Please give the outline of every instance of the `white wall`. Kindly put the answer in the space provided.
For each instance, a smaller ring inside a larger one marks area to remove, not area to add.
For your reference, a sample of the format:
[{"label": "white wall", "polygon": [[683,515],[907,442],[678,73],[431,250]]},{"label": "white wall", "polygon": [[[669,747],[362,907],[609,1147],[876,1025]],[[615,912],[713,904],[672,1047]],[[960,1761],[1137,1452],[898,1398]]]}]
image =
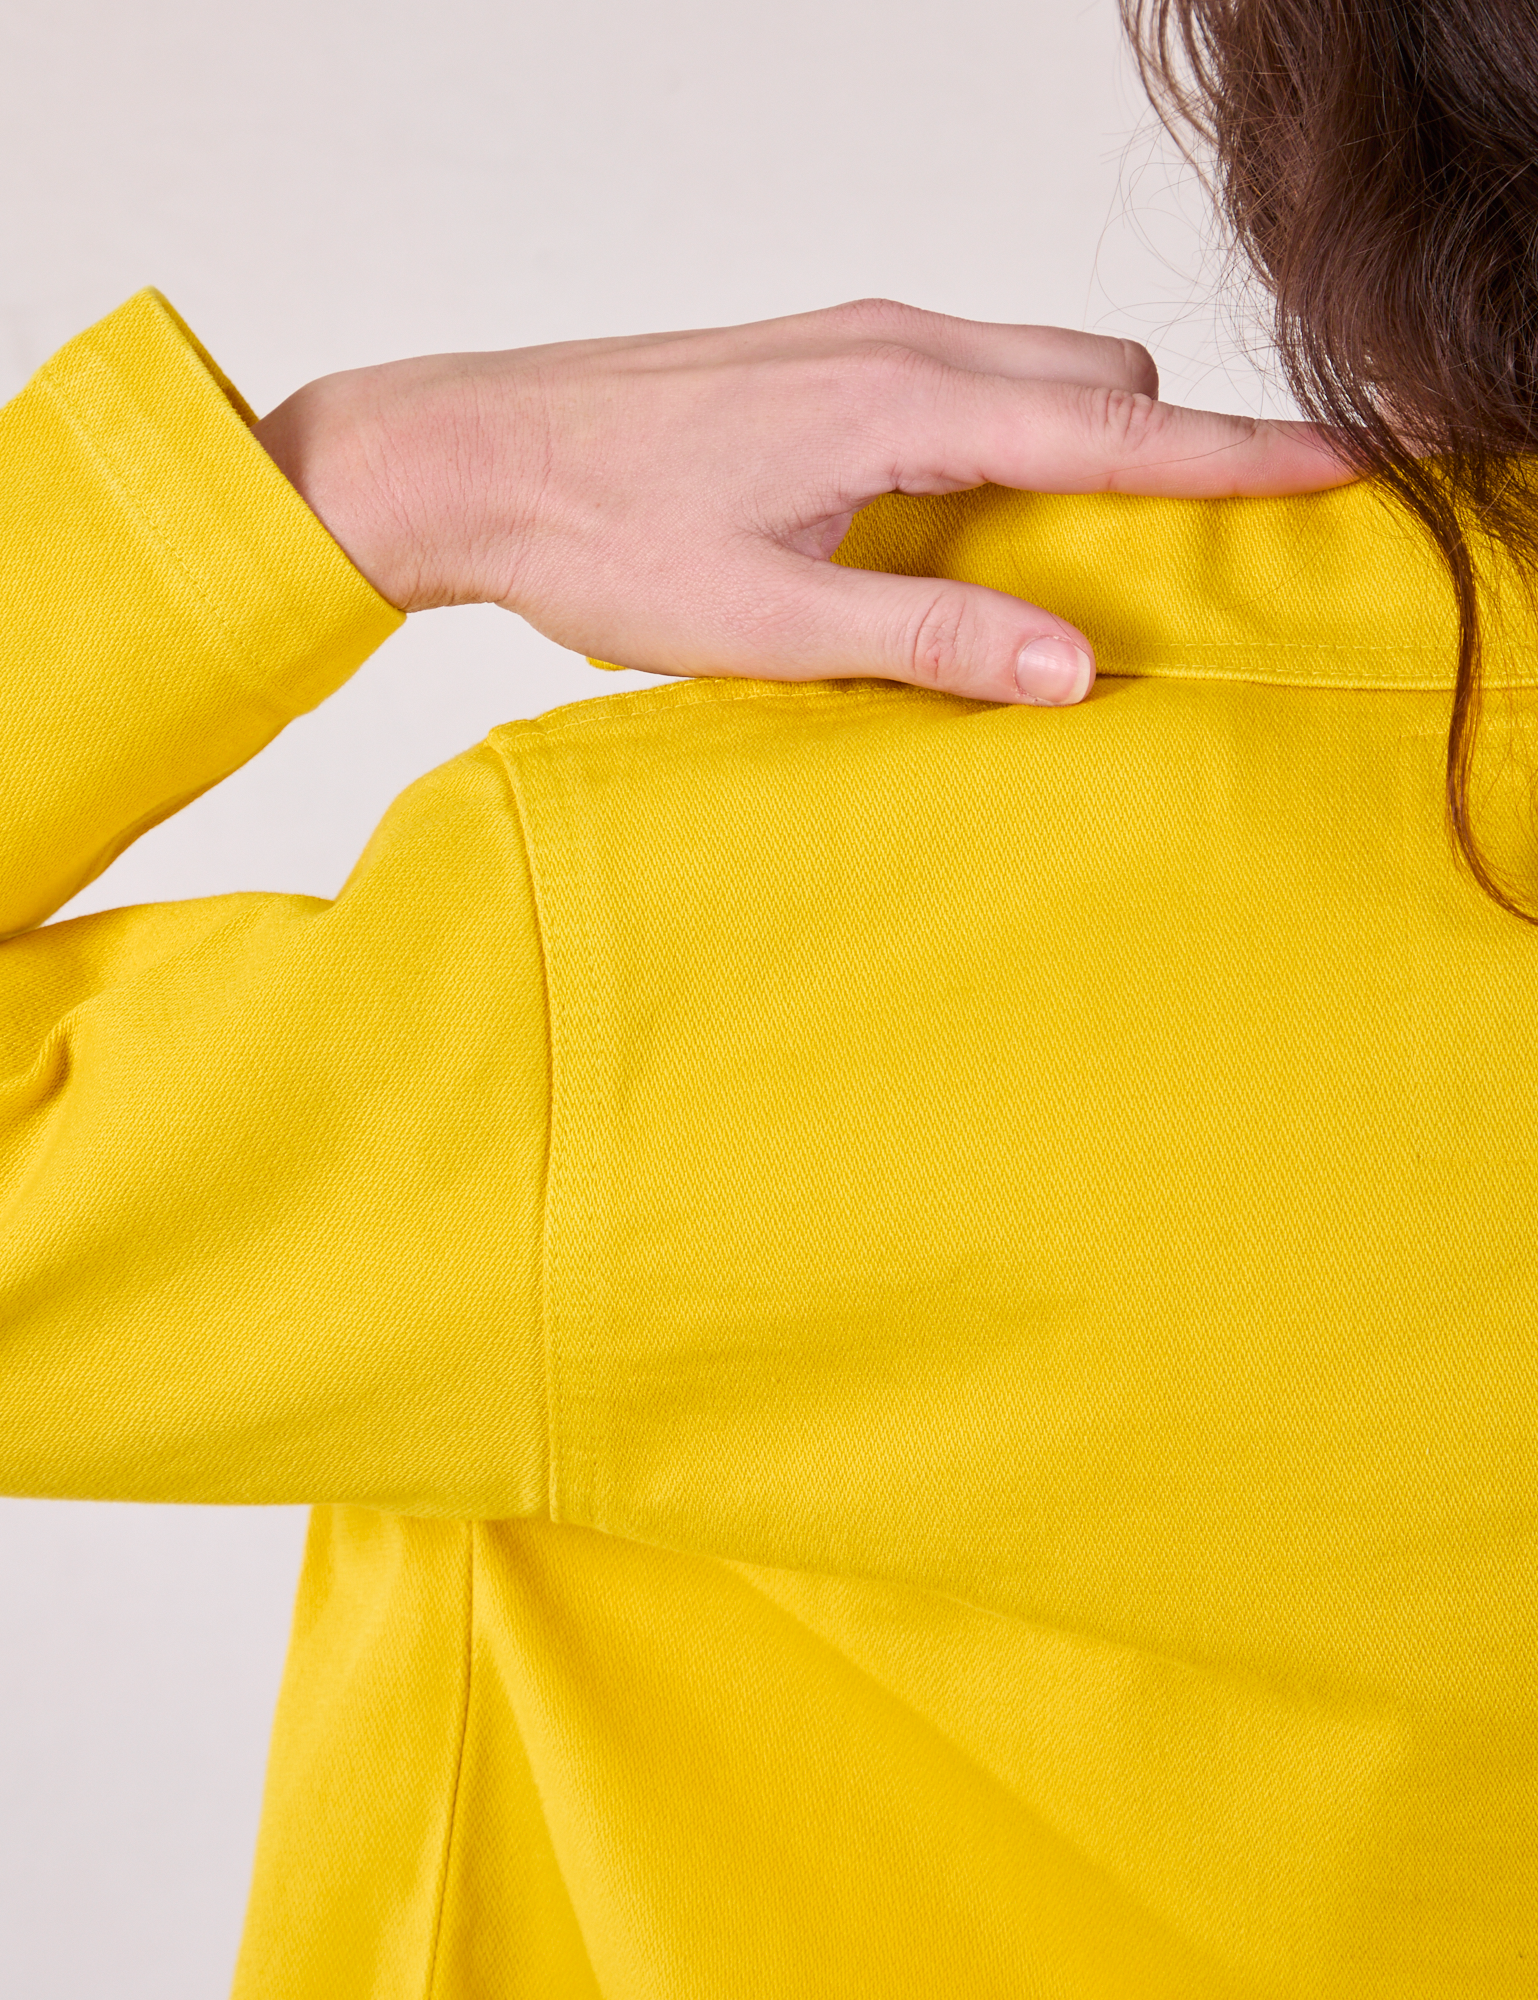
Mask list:
[{"label": "white wall", "polygon": [[[0,393],[10,394],[55,346],[148,281],[165,289],[259,410],[320,371],[405,353],[741,320],[878,292],[960,314],[1128,331],[1154,345],[1170,393],[1226,409],[1278,408],[1247,364],[1216,365],[1212,317],[1201,304],[1200,205],[1172,176],[1118,49],[1113,0],[652,0],[502,0],[277,0],[237,9],[218,0],[8,0],[0,20]],[[297,1511],[166,1510],[0,1503],[0,1993],[35,2000],[210,2000],[225,1990],[233,1957],[303,1518]],[[333,894],[386,802],[403,784],[507,718],[647,680],[600,676],[500,612],[476,609],[417,618],[349,687],[223,786],[144,839],[71,909],[255,887]]]}]

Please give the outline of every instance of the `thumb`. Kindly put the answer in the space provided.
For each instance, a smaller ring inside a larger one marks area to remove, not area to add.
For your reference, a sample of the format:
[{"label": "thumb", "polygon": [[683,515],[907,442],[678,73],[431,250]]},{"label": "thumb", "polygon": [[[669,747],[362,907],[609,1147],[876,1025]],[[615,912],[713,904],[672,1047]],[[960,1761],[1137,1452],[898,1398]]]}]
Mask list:
[{"label": "thumb", "polygon": [[770,657],[732,670],[786,680],[869,675],[992,702],[1062,705],[1080,702],[1094,681],[1094,655],[1089,639],[1065,620],[1009,594],[966,582],[872,572],[795,558],[798,572],[794,602],[776,624]]},{"label": "thumb", "polygon": [[[731,588],[712,592],[708,611],[687,620],[687,639],[659,624],[650,634],[632,625],[613,653],[633,669],[688,676],[720,676],[790,681],[873,676],[994,703],[1065,705],[1083,700],[1094,680],[1094,652],[1087,638],[1069,622],[1010,594],[962,581],[896,575],[850,568],[786,551],[776,551],[731,577]],[[592,665],[613,667],[616,660],[592,658]]]}]

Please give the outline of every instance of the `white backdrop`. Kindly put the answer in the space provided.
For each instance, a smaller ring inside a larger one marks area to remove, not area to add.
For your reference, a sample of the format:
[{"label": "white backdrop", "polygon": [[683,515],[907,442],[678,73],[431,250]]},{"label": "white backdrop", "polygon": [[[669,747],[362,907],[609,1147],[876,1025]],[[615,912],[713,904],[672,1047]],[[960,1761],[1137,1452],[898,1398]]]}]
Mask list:
[{"label": "white backdrop", "polygon": [[[1061,323],[1138,335],[1155,349],[1169,394],[1230,410],[1284,409],[1248,362],[1219,360],[1219,324],[1203,299],[1202,203],[1153,132],[1118,43],[1113,0],[717,0],[432,0],[268,0],[260,9],[196,0],[3,0],[0,35],[0,393],[10,395],[54,347],[147,282],[164,289],[259,410],[318,372],[407,353],[743,320],[878,293],[977,318]],[[0,1992],[29,2000],[217,2000],[233,1962],[303,1522],[299,1510],[157,1509],[0,1502]],[[393,793],[506,718],[648,681],[599,675],[500,612],[474,608],[416,618],[348,687],[223,786],[144,839],[70,910],[255,887],[333,894]]]}]

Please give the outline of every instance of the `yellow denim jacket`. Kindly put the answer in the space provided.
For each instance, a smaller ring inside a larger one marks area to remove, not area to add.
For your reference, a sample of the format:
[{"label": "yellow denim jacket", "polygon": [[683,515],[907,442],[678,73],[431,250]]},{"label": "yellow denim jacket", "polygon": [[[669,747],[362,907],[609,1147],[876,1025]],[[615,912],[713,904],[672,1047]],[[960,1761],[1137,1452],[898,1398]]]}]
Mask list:
[{"label": "yellow denim jacket", "polygon": [[[1369,489],[1228,504],[979,493],[868,509],[841,559],[1018,588],[1093,634],[1102,676],[1081,708],[994,707],[878,683],[680,682],[507,726],[400,797],[335,901],[245,894],[41,924],[134,836],[225,775],[338,685],[398,624],[249,436],[249,412],[162,300],[145,293],[65,348],[0,416],[0,1487],[13,1493],[316,1507],[270,1770],[238,2000],[1162,2000],[1490,2000],[1538,1992],[1538,933],[1485,900],[1450,858],[1439,794],[1455,632],[1434,558]],[[1477,818],[1501,861],[1538,882],[1522,812],[1538,653],[1516,616],[1495,635]]]}]

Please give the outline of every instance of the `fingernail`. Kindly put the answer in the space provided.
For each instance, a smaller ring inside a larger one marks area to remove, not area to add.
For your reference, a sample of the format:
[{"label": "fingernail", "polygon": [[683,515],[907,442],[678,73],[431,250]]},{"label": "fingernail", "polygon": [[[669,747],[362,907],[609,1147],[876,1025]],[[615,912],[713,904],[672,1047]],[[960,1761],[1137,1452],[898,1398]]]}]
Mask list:
[{"label": "fingernail", "polygon": [[1022,650],[1016,664],[1016,684],[1023,701],[1036,705],[1066,705],[1082,700],[1092,681],[1094,668],[1090,655],[1069,639],[1058,637],[1043,637],[1033,641]]}]

